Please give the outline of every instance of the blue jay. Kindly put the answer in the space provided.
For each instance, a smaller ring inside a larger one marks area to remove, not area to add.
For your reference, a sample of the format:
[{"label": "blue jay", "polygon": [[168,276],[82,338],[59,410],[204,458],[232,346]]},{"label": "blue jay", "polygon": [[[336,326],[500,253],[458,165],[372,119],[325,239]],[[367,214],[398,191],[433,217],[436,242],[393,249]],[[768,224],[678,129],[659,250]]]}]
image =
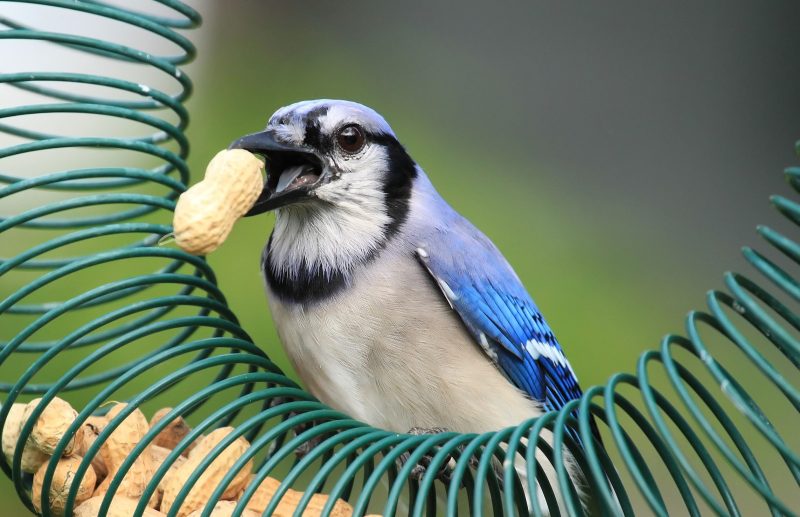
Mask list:
[{"label": "blue jay", "polygon": [[384,118],[368,107],[349,101],[319,100],[299,102],[280,109],[271,117],[265,130],[239,139],[230,145],[264,156],[268,175],[261,195],[249,215],[275,210],[275,223],[261,260],[271,312],[286,352],[306,387],[321,401],[375,427],[401,432],[416,428],[441,428],[466,433],[496,431],[557,408],[582,395],[576,376],[554,334],[508,262],[488,238],[447,203],[403,147]]}]

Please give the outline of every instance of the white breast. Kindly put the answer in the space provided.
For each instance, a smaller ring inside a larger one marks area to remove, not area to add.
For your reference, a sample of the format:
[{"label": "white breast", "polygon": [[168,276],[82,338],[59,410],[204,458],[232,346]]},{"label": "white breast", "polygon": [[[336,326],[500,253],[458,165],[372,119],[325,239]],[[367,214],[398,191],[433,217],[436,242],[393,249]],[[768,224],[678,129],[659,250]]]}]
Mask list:
[{"label": "white breast", "polygon": [[516,424],[539,413],[538,407],[505,379],[473,341],[455,312],[450,308],[423,268],[411,255],[387,248],[380,259],[367,265],[355,284],[341,294],[309,308],[282,302],[269,292],[270,307],[285,349],[306,387],[323,402],[371,425],[403,433],[413,427],[443,427],[460,432],[485,432]]}]

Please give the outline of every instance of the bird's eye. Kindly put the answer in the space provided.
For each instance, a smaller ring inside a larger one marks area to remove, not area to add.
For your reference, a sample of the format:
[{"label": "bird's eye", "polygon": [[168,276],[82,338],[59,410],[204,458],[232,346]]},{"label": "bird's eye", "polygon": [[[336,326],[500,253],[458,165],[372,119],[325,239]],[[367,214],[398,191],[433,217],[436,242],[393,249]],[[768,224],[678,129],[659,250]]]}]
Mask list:
[{"label": "bird's eye", "polygon": [[350,124],[340,129],[336,135],[336,144],[344,151],[351,154],[357,153],[364,147],[366,139],[363,130],[358,125]]}]

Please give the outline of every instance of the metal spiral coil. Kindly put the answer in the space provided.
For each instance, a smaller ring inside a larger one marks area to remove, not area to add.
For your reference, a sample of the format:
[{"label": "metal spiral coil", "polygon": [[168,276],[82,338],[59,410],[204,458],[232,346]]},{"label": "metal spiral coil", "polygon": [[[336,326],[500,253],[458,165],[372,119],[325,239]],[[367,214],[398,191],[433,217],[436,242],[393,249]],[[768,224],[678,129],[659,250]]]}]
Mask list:
[{"label": "metal spiral coil", "polygon": [[[197,437],[217,427],[231,425],[237,430],[221,442],[189,479],[169,515],[173,515],[209,463],[240,435],[252,444],[211,493],[203,514],[207,517],[236,473],[254,458],[256,474],[241,497],[234,515],[239,516],[262,480],[271,475],[284,481],[263,515],[270,515],[289,487],[306,491],[295,514],[299,517],[315,492],[330,493],[325,516],[339,497],[351,502],[357,516],[372,511],[386,515],[527,514],[542,515],[545,510],[534,495],[540,491],[552,515],[583,513],[579,490],[592,495],[600,515],[634,515],[636,498],[653,513],[744,515],[742,482],[771,515],[798,515],[800,466],[797,444],[781,435],[751,393],[769,383],[796,414],[800,406],[797,375],[800,364],[800,318],[786,304],[800,300],[800,284],[782,266],[748,247],[744,258],[780,292],[773,295],[746,276],[729,272],[724,278],[728,292],[712,291],[707,296],[708,312],[693,312],[687,317],[686,336],[666,335],[659,349],[642,353],[635,374],[619,373],[560,410],[495,433],[409,436],[375,429],[323,406],[282,373],[239,325],[216,284],[214,273],[204,260],[156,243],[168,232],[176,198],[188,185],[185,101],[193,86],[179,67],[192,59],[195,47],[177,31],[199,25],[199,14],[176,0],[158,0],[177,14],[174,18],[149,15],[96,1],[32,0],[27,3],[72,10],[144,29],[180,48],[176,56],[159,56],[120,44],[84,36],[38,30],[1,17],[0,40],[46,41],[101,58],[141,64],[174,80],[178,93],[105,75],[41,71],[0,74],[0,85],[11,85],[48,101],[0,109],[0,131],[24,141],[0,150],[0,201],[13,209],[0,216],[0,250],[19,250],[0,259],[0,277],[4,282],[0,312],[0,389],[6,394],[0,413],[2,425],[14,401],[64,396],[80,409],[79,417],[59,443],[54,458],[67,447],[70,437],[90,415],[104,413],[108,401],[125,400],[130,405],[112,420],[85,457],[76,476],[80,480],[109,434],[137,407],[174,406],[172,412],[150,431],[114,476],[102,510],[107,510],[126,472],[151,441],[178,414],[192,421],[193,429],[156,472],[137,508],[140,515],[170,466]],[[151,128],[146,136],[69,136],[29,129],[16,121],[41,114],[76,114],[112,118]],[[7,172],[6,159],[24,156],[26,164],[38,163],[43,152],[67,148],[79,154],[98,149],[114,152],[113,164],[48,171],[29,176]],[[708,344],[712,335],[742,355],[759,375],[735,378]],[[11,464],[0,454],[0,465],[31,512],[30,475],[20,472],[22,447],[17,445]],[[800,262],[800,244],[764,226],[758,233],[793,263]],[[780,196],[771,201],[792,223],[800,224],[800,204]],[[755,450],[749,440],[756,434],[782,462],[763,467],[764,448]],[[585,476],[586,486],[574,487],[565,462],[568,453]],[[61,87],[70,82],[114,92],[112,96],[71,92]],[[787,170],[790,185],[800,192],[800,167]],[[49,461],[43,492],[46,499],[57,461]],[[408,475],[424,459],[429,465],[419,482]],[[590,419],[601,424],[604,446],[592,436]],[[40,408],[23,427],[20,444],[28,438]],[[14,210],[31,193],[41,196],[32,207]],[[557,473],[557,488],[544,473],[548,461]],[[294,455],[299,445],[316,444],[302,457]],[[777,491],[769,481],[780,478],[790,489]],[[73,483],[67,506],[73,507],[79,483]],[[527,477],[518,476],[514,467],[524,460]],[[122,264],[122,279],[105,267]],[[558,506],[554,490],[567,495]],[[42,515],[51,515],[44,499]]]}]

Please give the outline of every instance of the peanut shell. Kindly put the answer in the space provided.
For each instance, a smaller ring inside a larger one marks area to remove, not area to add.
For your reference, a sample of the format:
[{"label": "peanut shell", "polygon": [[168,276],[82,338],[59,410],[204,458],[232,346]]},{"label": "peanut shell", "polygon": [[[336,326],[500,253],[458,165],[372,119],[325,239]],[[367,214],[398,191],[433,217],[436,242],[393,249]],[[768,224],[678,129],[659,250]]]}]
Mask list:
[{"label": "peanut shell", "polygon": [[[219,501],[214,507],[211,513],[211,517],[231,517],[238,502],[234,501]],[[241,513],[242,517],[260,517],[261,514],[246,509]],[[202,513],[202,508],[191,513],[188,517],[201,517]]]},{"label": "peanut shell", "polygon": [[[159,484],[157,489],[156,496],[159,506],[163,498],[164,486],[165,480],[174,475],[178,468],[186,462],[187,458],[184,456],[178,456],[175,461],[171,464],[167,473]],[[155,469],[157,471],[172,451],[163,447],[151,445],[150,449],[155,465]]]},{"label": "peanut shell", "polygon": [[[179,416],[171,421],[168,426],[161,431],[156,437],[152,443],[154,445],[160,446],[170,450],[174,449],[177,445],[186,435],[190,433],[191,428],[182,417]],[[150,429],[159,423],[173,408],[162,408],[154,414],[150,422]],[[194,445],[192,443],[182,454],[187,455]]]},{"label": "peanut shell", "polygon": [[[84,422],[83,426],[82,441],[78,445],[76,452],[79,456],[86,457],[88,450],[94,443],[99,435],[104,429],[107,422],[106,417],[95,416],[91,416]],[[102,456],[101,450],[91,460],[98,481],[102,481],[108,474],[108,469]]]},{"label": "peanut shell", "polygon": [[[75,474],[82,461],[80,456],[72,456],[59,459],[54,472],[48,495],[49,510],[56,516],[63,516],[66,512],[66,505],[69,492],[75,480]],[[76,494],[75,502],[77,506],[90,498],[95,488],[96,480],[95,472],[90,465],[83,476]],[[42,512],[42,494],[44,478],[49,462],[42,465],[34,476],[32,490],[32,501],[35,509],[40,513]]]},{"label": "peanut shell", "polygon": [[206,255],[220,246],[228,236],[235,222],[253,206],[263,188],[262,163],[254,154],[241,149],[221,150],[211,161],[207,167],[204,179],[179,196],[173,218],[173,225],[176,244],[185,251],[197,255]]},{"label": "peanut shell", "polygon": [[[267,476],[258,487],[245,508],[254,511],[260,515],[267,507],[281,483],[279,480]],[[292,517],[304,493],[289,488],[284,494],[274,512],[272,517]],[[315,494],[311,498],[303,512],[303,517],[316,517],[321,516],[322,510],[329,499],[329,495]],[[350,517],[353,512],[353,507],[343,500],[337,500],[330,514],[333,517]]]},{"label": "peanut shell", "polygon": [[[28,443],[47,454],[52,455],[57,445],[77,416],[77,411],[67,402],[57,397],[49,402],[47,406],[39,416],[28,438]],[[76,444],[82,442],[82,430],[79,428],[75,435],[71,438],[63,452],[63,456],[68,456],[75,451]],[[24,419],[27,420],[40,403],[42,399],[38,398],[29,402],[25,410]]]},{"label": "peanut shell", "polygon": [[[23,403],[14,403],[8,413],[2,432],[2,451],[9,463],[12,463],[14,452],[20,437],[22,427],[26,421],[25,415],[27,404]],[[22,452],[21,465],[21,471],[28,473],[35,473],[39,468],[43,464],[49,459],[49,455],[34,447],[31,443],[26,443]]]},{"label": "peanut shell", "polygon": [[[101,447],[100,454],[109,471],[108,475],[96,489],[95,495],[105,494],[122,463],[127,459],[149,429],[147,421],[143,413],[137,408],[116,428]],[[115,494],[137,500],[142,494],[155,473],[155,462],[149,448],[143,451],[135,460],[125,475]],[[110,423],[128,404],[118,404],[108,412],[107,419]],[[157,502],[157,494],[154,494],[149,503],[153,507]]]},{"label": "peanut shell", "polygon": [[[190,490],[177,513],[178,517],[183,517],[205,506],[211,493],[237,460],[249,449],[250,445],[244,437],[239,437],[215,458]],[[189,455],[187,461],[176,470],[169,473],[164,479],[163,483],[164,491],[160,509],[167,513],[171,510],[177,496],[190,476],[211,450],[233,431],[233,428],[227,427],[214,430],[203,438]],[[224,491],[221,499],[231,499],[236,496],[247,482],[252,469],[252,459],[237,474]]]},{"label": "peanut shell", "polygon": [[[108,512],[102,517],[132,517],[138,504],[137,500],[115,495],[109,507]],[[99,511],[105,495],[100,495],[91,498],[76,508],[72,515],[75,517],[100,517]],[[142,517],[165,517],[165,514],[150,508],[145,508]]]}]

